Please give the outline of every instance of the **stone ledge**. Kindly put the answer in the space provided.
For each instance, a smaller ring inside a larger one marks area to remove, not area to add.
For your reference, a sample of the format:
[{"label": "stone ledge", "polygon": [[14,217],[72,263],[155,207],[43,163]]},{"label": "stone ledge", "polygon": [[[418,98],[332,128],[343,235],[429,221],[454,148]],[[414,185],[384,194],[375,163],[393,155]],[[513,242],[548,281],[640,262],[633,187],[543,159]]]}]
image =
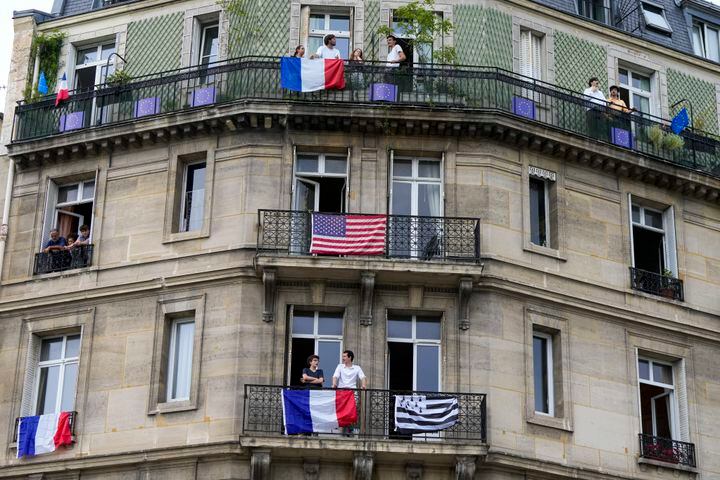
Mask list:
[{"label": "stone ledge", "polygon": [[691,467],[679,464],[675,464],[646,458],[642,457],[638,457],[637,461],[639,465],[643,466],[644,465],[649,465],[667,469],[672,470],[682,471],[696,474],[700,473],[698,469],[694,467]]}]

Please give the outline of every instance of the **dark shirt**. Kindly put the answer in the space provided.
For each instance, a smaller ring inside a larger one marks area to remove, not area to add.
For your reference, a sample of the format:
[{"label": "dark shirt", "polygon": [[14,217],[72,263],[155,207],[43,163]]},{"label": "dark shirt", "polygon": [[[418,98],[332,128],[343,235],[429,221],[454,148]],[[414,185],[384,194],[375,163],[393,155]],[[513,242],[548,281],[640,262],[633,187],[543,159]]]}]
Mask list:
[{"label": "dark shirt", "polygon": [[[322,369],[318,369],[314,372],[309,368],[304,368],[303,370],[303,374],[307,375],[307,376],[319,379],[320,378],[324,378],[323,370]],[[319,383],[306,383],[307,386],[311,388],[321,388],[323,385]]]},{"label": "dark shirt", "polygon": [[46,248],[54,246],[59,246],[63,247],[66,246],[66,240],[64,237],[60,236],[57,240],[53,241],[52,239],[49,239],[46,243],[43,248]]}]

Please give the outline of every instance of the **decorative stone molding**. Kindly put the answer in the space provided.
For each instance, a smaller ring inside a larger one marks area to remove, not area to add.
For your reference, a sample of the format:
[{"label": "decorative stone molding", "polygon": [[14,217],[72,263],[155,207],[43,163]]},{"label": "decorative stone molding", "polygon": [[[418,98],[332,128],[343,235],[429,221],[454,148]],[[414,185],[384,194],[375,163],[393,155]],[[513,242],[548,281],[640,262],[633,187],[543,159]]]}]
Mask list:
[{"label": "decorative stone molding", "polygon": [[374,463],[374,455],[370,453],[357,453],[354,455],[353,466],[353,480],[372,480],[372,475]]},{"label": "decorative stone molding", "polygon": [[469,309],[469,302],[473,287],[473,282],[471,277],[462,277],[459,282],[458,295],[458,310],[459,328],[462,330],[468,330],[470,326]]},{"label": "decorative stone molding", "polygon": [[410,308],[421,309],[423,305],[424,295],[424,286],[413,286],[408,287],[408,294],[409,304]]},{"label": "decorative stone molding", "polygon": [[263,321],[268,322],[272,322],[274,319],[274,310],[277,287],[276,276],[276,271],[273,269],[264,269],[263,272],[264,297],[263,314]]},{"label": "decorative stone molding", "polygon": [[413,463],[409,463],[405,465],[406,480],[421,480],[423,475],[423,468],[422,464]]},{"label": "decorative stone molding", "polygon": [[361,302],[359,320],[360,318],[360,324],[364,326],[368,326],[372,325],[372,313],[373,299],[375,280],[375,272],[371,272],[365,271],[361,273],[360,284],[360,296]]},{"label": "decorative stone molding", "polygon": [[478,457],[472,456],[456,456],[455,479],[458,480],[473,480],[475,472],[476,466],[476,458]]},{"label": "decorative stone molding", "polygon": [[311,298],[312,304],[316,305],[320,305],[324,304],[326,285],[325,281],[315,281],[310,284],[311,290]]},{"label": "decorative stone molding", "polygon": [[319,475],[320,465],[318,459],[305,459],[303,464],[304,480],[319,480]]},{"label": "decorative stone molding", "polygon": [[270,450],[260,449],[252,451],[251,458],[251,473],[250,480],[270,480],[270,469],[271,455]]}]

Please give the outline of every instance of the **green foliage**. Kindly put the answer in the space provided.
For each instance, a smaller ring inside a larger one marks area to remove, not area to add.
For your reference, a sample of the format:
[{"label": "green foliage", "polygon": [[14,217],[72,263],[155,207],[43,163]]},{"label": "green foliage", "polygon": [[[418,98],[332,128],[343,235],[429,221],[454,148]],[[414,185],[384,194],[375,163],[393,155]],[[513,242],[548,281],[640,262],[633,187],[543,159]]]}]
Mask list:
[{"label": "green foliage", "polygon": [[106,80],[106,84],[116,86],[120,85],[124,85],[130,82],[133,77],[127,71],[123,69],[124,70],[116,70],[111,74],[107,76]]},{"label": "green foliage", "polygon": [[37,85],[32,85],[32,79],[34,71],[35,58],[39,55],[39,70],[45,74],[49,92],[53,91],[56,84],[58,74],[59,66],[60,53],[66,34],[58,31],[54,31],[46,33],[40,33],[33,38],[30,54],[28,82],[27,82],[23,94],[26,101],[31,102],[38,100],[41,96],[37,91]]},{"label": "green foliage", "polygon": [[673,272],[666,268],[667,269],[663,269],[663,276],[670,278],[673,278]]},{"label": "green foliage", "polygon": [[653,125],[648,132],[648,136],[651,142],[656,148],[660,148],[662,146],[663,140],[665,133],[659,125]]},{"label": "green foliage", "polygon": [[684,139],[680,136],[673,133],[669,133],[664,136],[662,143],[663,147],[671,151],[678,150],[684,147]]},{"label": "green foliage", "polygon": [[[449,34],[454,28],[452,22],[436,14],[434,8],[435,0],[414,0],[408,4],[394,10],[394,15],[398,18],[397,29],[416,51],[423,52],[416,46],[432,45],[436,37],[443,37]],[[453,64],[457,59],[457,54],[454,47],[443,47],[433,52],[433,59],[420,57],[420,63],[427,63],[433,60],[440,63]],[[398,35],[393,29],[387,26],[380,26],[378,32],[381,36]]]}]

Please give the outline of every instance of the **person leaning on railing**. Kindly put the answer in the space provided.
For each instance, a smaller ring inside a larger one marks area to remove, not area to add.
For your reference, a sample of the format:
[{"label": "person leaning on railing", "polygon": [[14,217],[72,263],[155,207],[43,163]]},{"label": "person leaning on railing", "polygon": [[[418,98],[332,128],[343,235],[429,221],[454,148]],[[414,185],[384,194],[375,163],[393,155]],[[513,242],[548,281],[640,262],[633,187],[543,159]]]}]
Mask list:
[{"label": "person leaning on railing", "polygon": [[57,228],[50,229],[49,238],[46,242],[43,248],[43,253],[47,253],[55,251],[60,251],[65,249],[67,242],[65,238],[61,236]]},{"label": "person leaning on railing", "polygon": [[588,87],[583,92],[585,96],[593,97],[588,102],[588,106],[586,111],[588,132],[589,136],[602,140],[607,140],[608,134],[607,122],[604,114],[607,105],[607,101],[603,93],[599,87],[599,81],[597,77],[591,77],[588,81]]},{"label": "person leaning on railing", "polygon": [[627,130],[630,130],[630,120],[628,115],[637,110],[634,108],[628,108],[625,102],[620,98],[619,91],[619,87],[613,84],[608,91],[610,96],[608,100],[610,109],[613,114],[613,126]]}]

